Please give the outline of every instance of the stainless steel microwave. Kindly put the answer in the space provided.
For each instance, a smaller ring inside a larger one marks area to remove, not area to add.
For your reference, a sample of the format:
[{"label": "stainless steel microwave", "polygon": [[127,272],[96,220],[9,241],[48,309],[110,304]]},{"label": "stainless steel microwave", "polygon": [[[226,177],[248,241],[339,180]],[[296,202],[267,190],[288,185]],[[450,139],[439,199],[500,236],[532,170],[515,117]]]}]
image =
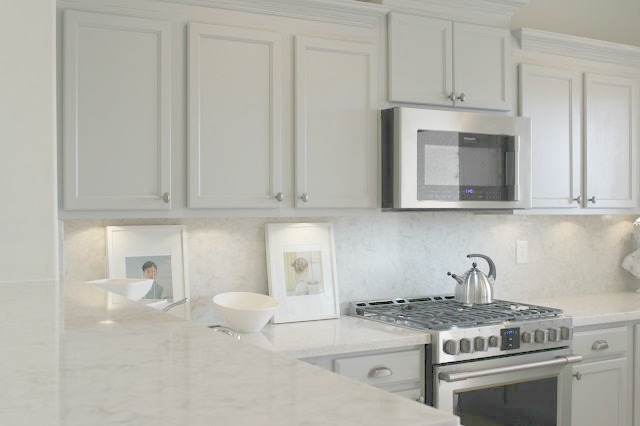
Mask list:
[{"label": "stainless steel microwave", "polygon": [[398,107],[382,111],[382,209],[522,209],[531,207],[531,124],[529,118],[465,112],[443,111]]}]

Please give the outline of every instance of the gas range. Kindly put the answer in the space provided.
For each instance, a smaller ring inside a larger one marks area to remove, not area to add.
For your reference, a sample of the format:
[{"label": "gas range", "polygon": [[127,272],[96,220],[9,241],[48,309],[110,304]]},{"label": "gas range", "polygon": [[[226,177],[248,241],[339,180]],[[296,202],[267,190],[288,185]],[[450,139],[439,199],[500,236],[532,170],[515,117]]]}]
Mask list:
[{"label": "gas range", "polygon": [[455,301],[454,295],[444,295],[413,298],[399,298],[383,300],[355,302],[350,302],[350,314],[368,319],[427,332],[431,335],[432,347],[431,355],[433,363],[438,364],[568,347],[571,346],[572,332],[572,319],[559,309],[500,300],[487,304],[467,306]]}]

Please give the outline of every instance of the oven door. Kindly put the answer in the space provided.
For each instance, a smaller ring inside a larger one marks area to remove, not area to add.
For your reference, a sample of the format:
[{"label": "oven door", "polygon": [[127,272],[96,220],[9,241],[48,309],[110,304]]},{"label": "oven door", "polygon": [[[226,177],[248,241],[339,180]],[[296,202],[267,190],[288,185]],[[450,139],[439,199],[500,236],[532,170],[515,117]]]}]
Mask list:
[{"label": "oven door", "polygon": [[433,404],[439,409],[458,415],[465,426],[505,425],[570,425],[571,385],[571,364],[581,361],[581,356],[571,354],[571,349],[564,349],[453,364],[437,365],[433,367]]}]

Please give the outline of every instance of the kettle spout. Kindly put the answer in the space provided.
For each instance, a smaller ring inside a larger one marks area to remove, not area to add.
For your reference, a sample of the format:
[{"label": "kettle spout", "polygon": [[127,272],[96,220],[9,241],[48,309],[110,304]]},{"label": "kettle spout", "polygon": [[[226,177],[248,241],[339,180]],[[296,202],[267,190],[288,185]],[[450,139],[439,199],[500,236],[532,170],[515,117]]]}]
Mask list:
[{"label": "kettle spout", "polygon": [[463,284],[464,282],[464,278],[450,272],[447,272],[447,276],[448,275],[455,279],[459,284]]}]

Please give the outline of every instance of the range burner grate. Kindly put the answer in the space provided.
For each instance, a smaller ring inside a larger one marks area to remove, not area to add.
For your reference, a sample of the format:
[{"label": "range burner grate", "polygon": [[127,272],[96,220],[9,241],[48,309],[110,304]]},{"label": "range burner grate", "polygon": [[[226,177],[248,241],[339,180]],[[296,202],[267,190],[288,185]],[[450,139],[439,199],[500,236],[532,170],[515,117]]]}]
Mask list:
[{"label": "range burner grate", "polygon": [[497,300],[490,304],[467,306],[455,301],[453,296],[435,296],[420,298],[398,299],[369,302],[358,302],[352,303],[352,313],[366,318],[418,329],[443,330],[455,328],[462,328],[500,323],[507,321],[520,321],[544,318],[562,315],[562,310],[540,306],[528,305],[502,300]]}]

